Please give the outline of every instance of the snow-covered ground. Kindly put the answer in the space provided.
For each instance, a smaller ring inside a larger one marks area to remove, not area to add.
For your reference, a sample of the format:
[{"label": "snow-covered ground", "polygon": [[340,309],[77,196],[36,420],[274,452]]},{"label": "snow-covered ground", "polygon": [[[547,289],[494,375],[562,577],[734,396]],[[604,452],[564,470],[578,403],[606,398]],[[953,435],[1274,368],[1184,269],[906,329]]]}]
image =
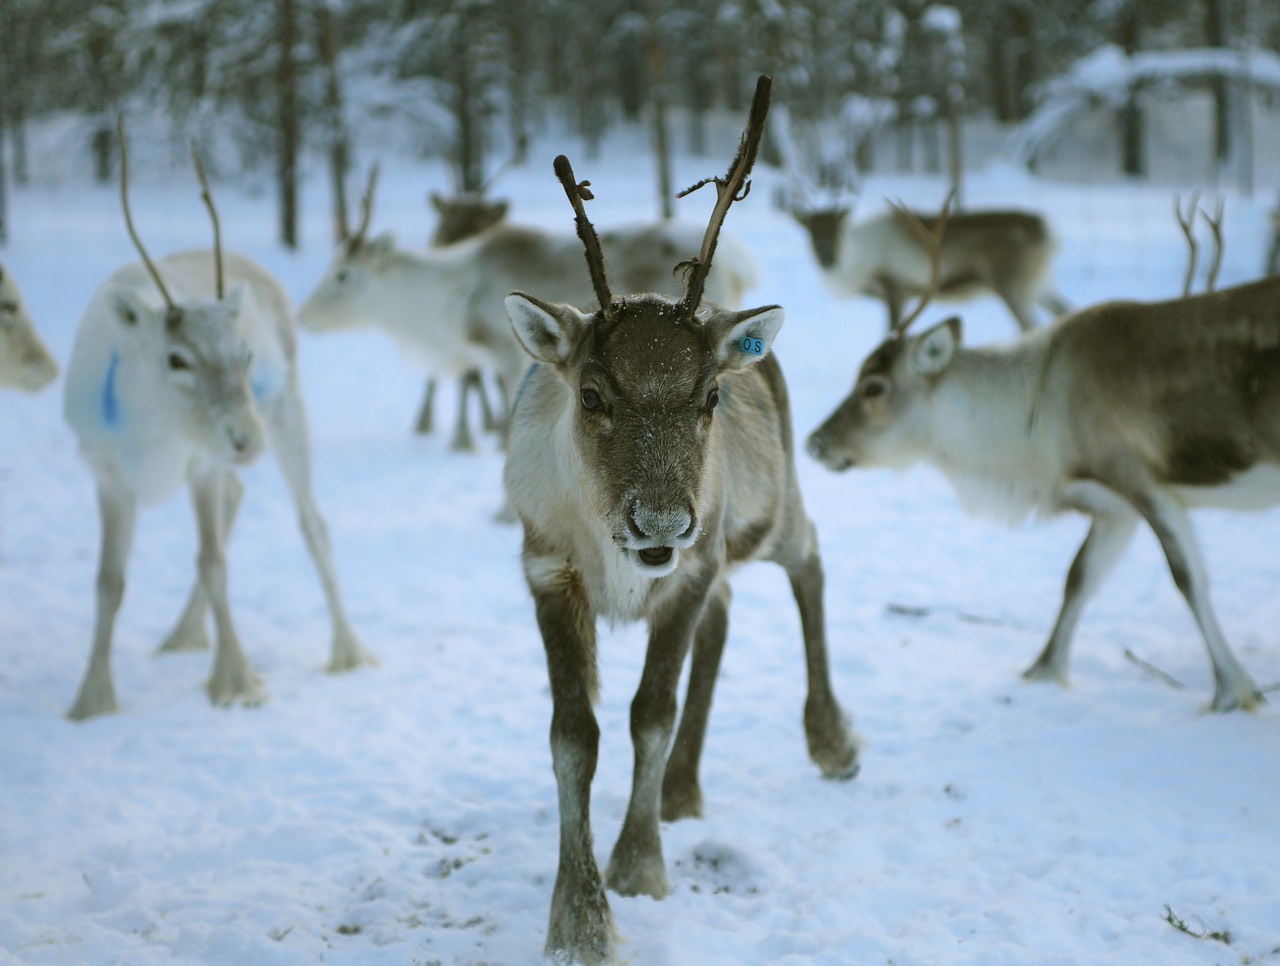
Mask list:
[{"label": "snow-covered ground", "polygon": [[[73,725],[63,717],[88,657],[98,533],[91,478],[60,415],[60,388],[0,399],[0,960],[39,963],[527,963],[540,957],[557,858],[556,802],[547,736],[551,709],[540,641],[518,564],[519,532],[490,519],[500,500],[501,455],[448,453],[445,434],[409,434],[422,382],[378,332],[301,337],[301,370],[313,425],[317,487],[354,625],[382,665],[335,678],[322,673],[329,633],[322,598],[279,473],[269,457],[243,473],[248,489],[229,553],[232,602],[243,640],[272,697],[260,708],[211,709],[202,690],[208,655],[152,657],[194,578],[194,529],[182,495],[141,515],[113,659],[120,714]],[[1253,714],[1203,714],[1212,687],[1205,650],[1150,535],[1142,534],[1082,621],[1069,690],[1018,679],[1047,636],[1084,522],[1076,517],[1010,531],[966,516],[933,472],[830,474],[801,454],[800,479],[823,543],[835,687],[868,743],[856,781],[824,782],[806,756],[800,721],[804,681],[797,616],[783,574],[769,566],[748,567],[736,578],[730,637],[703,762],[707,817],[663,828],[673,894],[661,901],[611,896],[622,958],[633,965],[766,963],[1235,963],[1280,960],[1280,723],[1275,703]],[[970,176],[965,202],[1045,209],[1063,236],[1059,286],[1077,305],[1115,296],[1159,298],[1179,291],[1185,257],[1168,190],[1116,183],[1078,187],[995,169]],[[755,247],[764,271],[753,301],[783,303],[789,316],[776,347],[790,380],[797,433],[806,434],[840,398],[884,325],[877,303],[836,301],[823,290],[800,229],[768,204],[772,177],[763,171],[751,198],[731,211],[726,228]],[[97,282],[131,255],[113,187],[41,184],[12,197],[11,245],[0,252],[59,359],[66,360],[79,316]],[[1280,512],[1197,515],[1221,619],[1238,655],[1263,686],[1280,679]],[[640,628],[602,629],[602,753],[592,802],[598,853],[607,857],[624,812],[632,767],[627,712],[644,653]],[[228,245],[263,261],[299,300],[319,278],[329,255],[323,178],[308,184],[302,253],[277,249],[272,199],[226,182],[216,186]],[[601,226],[651,216],[654,178],[638,132],[574,167],[596,187],[592,216]],[[206,242],[209,228],[190,177],[135,182],[135,217],[154,254]],[[440,168],[385,159],[374,225],[419,243],[429,230],[425,191],[448,188]],[[569,230],[571,213],[551,173],[550,156],[573,143],[545,143],[501,183],[519,218]],[[1256,276],[1265,250],[1265,196],[1227,199],[1225,284]],[[944,189],[926,177],[871,180],[864,207],[887,195],[936,204]],[[1007,339],[1014,326],[994,299],[964,309],[970,340]],[[681,159],[680,183],[723,171],[734,134],[714,157]],[[1124,658],[1128,648],[1187,684],[1177,691]],[[1194,931],[1227,933],[1229,940],[1190,937],[1165,921],[1166,906]],[[699,221],[708,202],[697,195],[679,209]]]}]

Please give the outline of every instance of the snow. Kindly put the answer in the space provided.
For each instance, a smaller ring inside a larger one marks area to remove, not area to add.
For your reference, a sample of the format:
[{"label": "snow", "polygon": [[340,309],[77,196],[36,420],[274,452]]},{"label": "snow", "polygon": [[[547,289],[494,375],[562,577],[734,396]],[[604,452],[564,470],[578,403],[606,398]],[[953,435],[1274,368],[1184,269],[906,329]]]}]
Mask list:
[{"label": "snow", "polygon": [[[556,798],[547,739],[551,711],[541,647],[518,564],[519,532],[490,518],[500,501],[501,458],[490,441],[478,456],[447,452],[447,432],[410,436],[421,380],[379,333],[303,334],[299,352],[314,438],[315,478],[353,625],[382,664],[339,677],[322,673],[329,633],[322,598],[279,473],[267,457],[243,473],[247,491],[228,555],[232,602],[242,639],[272,698],[262,708],[211,709],[202,691],[209,655],[152,656],[194,576],[194,534],[186,498],[178,497],[140,516],[113,660],[120,714],[74,725],[63,718],[88,658],[98,534],[91,478],[60,415],[61,388],[0,399],[0,851],[0,960],[27,963],[528,963],[540,957],[557,858]],[[1085,530],[1078,517],[1008,531],[964,516],[942,479],[931,472],[830,474],[801,453],[799,476],[824,549],[834,686],[867,743],[858,779],[829,783],[806,758],[800,722],[804,681],[797,614],[780,571],[762,564],[740,572],[703,768],[706,817],[662,829],[673,893],[662,901],[611,896],[621,958],[632,965],[765,963],[1230,963],[1280,958],[1280,721],[1274,703],[1253,714],[1203,714],[1212,686],[1205,650],[1149,535],[1141,534],[1080,624],[1069,690],[1019,680],[1052,625],[1066,568]],[[1047,210],[1063,240],[1058,285],[1074,303],[1179,292],[1185,256],[1167,190],[1111,182],[1075,187],[996,167],[968,180],[967,202]],[[731,210],[725,228],[755,248],[764,270],[752,301],[784,304],[788,315],[775,346],[789,377],[800,438],[836,404],[884,326],[879,304],[828,296],[798,226],[767,204],[775,178],[765,171],[749,200]],[[131,255],[112,186],[44,183],[13,194],[10,246],[1,253],[56,355],[65,362],[80,313],[99,280]],[[1196,515],[1222,624],[1241,659],[1262,685],[1280,679],[1280,512]],[[627,709],[643,663],[643,629],[602,627],[601,760],[592,790],[597,853],[603,862],[620,827],[632,772]],[[227,244],[263,261],[301,301],[329,261],[324,180],[318,171],[306,190],[303,252],[279,251],[270,197],[216,183]],[[598,195],[590,214],[602,226],[654,215],[643,131],[609,139],[599,160],[573,158]],[[191,176],[134,180],[135,220],[155,255],[207,241],[209,229]],[[441,168],[386,158],[374,222],[408,240],[427,237],[426,191],[449,189]],[[562,142],[541,144],[502,184],[520,219],[571,231],[571,214],[550,170]],[[1227,196],[1225,285],[1255,276],[1267,241],[1264,202]],[[934,179],[871,177],[861,195],[935,205],[945,192]],[[970,340],[1009,339],[1015,328],[1000,304],[984,298],[963,309]],[[719,156],[678,159],[676,182],[721,172],[737,141],[730,131]],[[1166,905],[1193,928],[1228,932],[1231,942],[1192,938],[1165,922]],[[1188,685],[1178,691],[1124,659],[1126,647]],[[679,211],[698,221],[710,199],[692,196]]]},{"label": "snow", "polygon": [[1033,161],[1038,153],[1062,136],[1070,119],[1101,106],[1115,109],[1125,103],[1133,89],[1221,77],[1240,81],[1255,88],[1280,89],[1280,57],[1271,51],[1255,49],[1197,48],[1173,50],[1146,50],[1127,55],[1118,45],[1105,44],[1078,60],[1066,73],[1045,83],[1037,93],[1038,107],[1010,134],[1003,152],[1009,161],[1025,166]]}]

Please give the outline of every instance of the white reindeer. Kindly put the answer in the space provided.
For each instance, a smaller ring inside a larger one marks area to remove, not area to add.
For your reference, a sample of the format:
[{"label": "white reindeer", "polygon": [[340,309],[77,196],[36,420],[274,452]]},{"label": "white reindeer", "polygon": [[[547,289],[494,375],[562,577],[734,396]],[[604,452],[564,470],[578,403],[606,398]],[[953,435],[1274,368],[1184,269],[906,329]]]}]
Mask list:
[{"label": "white reindeer", "polygon": [[226,294],[216,215],[206,187],[204,196],[214,221],[215,249],[179,252],[152,264],[134,230],[128,207],[124,138],[121,130],[122,201],[127,227],[144,263],[123,265],[97,289],[82,319],[67,372],[64,412],[96,477],[103,536],[97,583],[97,606],[90,662],[68,716],[76,720],[117,710],[110,669],[113,626],[125,587],[125,571],[138,504],[162,500],[185,482],[190,490],[199,532],[198,578],[179,621],[161,649],[178,650],[208,646],[204,620],[211,606],[216,630],[216,652],[207,694],[214,703],[257,703],[266,697],[243,652],[231,616],[224,549],[243,490],[234,469],[250,462],[269,445],[275,452],[298,511],[301,528],[320,576],[334,631],[328,671],[342,671],[372,661],[347,622],[331,558],[326,528],[312,497],[308,432],[296,367],[294,322],[288,296],[267,272],[245,257],[230,254],[225,258]]},{"label": "white reindeer", "polygon": [[[476,236],[435,249],[414,252],[399,248],[389,233],[367,240],[368,206],[361,229],[340,246],[325,275],[300,309],[299,324],[318,332],[370,326],[385,329],[410,361],[429,374],[459,376],[474,369],[496,372],[507,393],[519,386],[529,361],[512,334],[502,301],[513,290],[531,290],[554,300],[589,307],[596,298],[582,272],[582,249],[575,235],[500,222]],[[676,258],[700,245],[702,232],[691,225],[658,223],[602,232],[616,278],[628,291],[678,294],[679,282],[670,268]],[[708,300],[727,307],[739,306],[745,291],[756,283],[756,265],[748,248],[726,237],[708,283]],[[464,447],[468,438],[455,432],[455,443]]]},{"label": "white reindeer", "polygon": [[[1036,213],[1013,210],[983,210],[949,214],[940,240],[941,274],[936,294],[941,300],[960,300],[991,292],[1004,302],[1024,332],[1036,325],[1033,304],[1038,304],[1056,316],[1071,308],[1053,286],[1050,267],[1058,245],[1045,219]],[[896,208],[856,222],[847,206],[812,210],[792,206],[790,212],[807,230],[826,285],[837,297],[871,296],[885,301],[890,328],[898,324],[905,301],[924,292],[930,277],[930,255],[911,225],[911,217],[932,222],[937,215],[912,215]]]},{"label": "white reindeer", "polygon": [[57,362],[39,336],[15,280],[0,265],[0,387],[19,389],[28,392],[37,392],[56,378],[58,373]]},{"label": "white reindeer", "polygon": [[1212,711],[1251,708],[1263,699],[1258,688],[1231,651],[1210,604],[1208,577],[1187,511],[1200,506],[1256,509],[1280,503],[1280,276],[1254,283],[1159,303],[1111,302],[1080,310],[1004,346],[963,348],[959,318],[950,319],[913,338],[904,332],[922,305],[863,362],[853,392],[808,439],[809,453],[836,472],[857,466],[902,467],[916,461],[930,462],[948,476],[966,509],[1012,520],[1073,510],[1090,515],[1093,524],[1067,575],[1062,606],[1047,644],[1024,677],[1066,682],[1072,636],[1084,606],[1124,550],[1140,519],[1152,528],[1206,643],[1215,681]]}]

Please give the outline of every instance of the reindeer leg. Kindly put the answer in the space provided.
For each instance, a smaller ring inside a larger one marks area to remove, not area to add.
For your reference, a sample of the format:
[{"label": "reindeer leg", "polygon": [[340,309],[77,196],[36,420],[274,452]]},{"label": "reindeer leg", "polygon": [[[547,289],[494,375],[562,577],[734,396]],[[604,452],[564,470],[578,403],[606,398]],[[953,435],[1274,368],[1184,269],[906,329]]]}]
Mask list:
[{"label": "reindeer leg", "polygon": [[377,661],[362,645],[348,622],[332,560],[327,528],[315,502],[311,479],[311,457],[307,421],[295,375],[291,375],[289,387],[266,413],[274,451],[299,516],[299,524],[320,579],[330,616],[333,633],[330,661],[325,669],[331,673],[349,670],[364,664],[376,665]]},{"label": "reindeer leg", "polygon": [[1092,521],[1089,531],[1068,572],[1060,612],[1045,647],[1032,665],[1023,672],[1023,678],[1030,681],[1055,681],[1063,685],[1067,683],[1071,643],[1080,616],[1086,604],[1106,576],[1112,569],[1131,539],[1138,518],[1129,502],[1099,484],[1078,482],[1063,499],[1064,505],[1091,515]]},{"label": "reindeer leg", "polygon": [[1225,639],[1210,602],[1208,577],[1189,516],[1184,508],[1170,497],[1156,491],[1135,497],[1134,505],[1151,526],[1161,544],[1176,585],[1189,604],[1206,644],[1214,674],[1215,692],[1209,709],[1220,713],[1238,708],[1251,709],[1264,701],[1264,697],[1248,673],[1239,663]]},{"label": "reindeer leg", "polygon": [[727,580],[720,579],[712,590],[694,636],[691,667],[684,710],[667,762],[662,788],[662,821],[701,817],[703,801],[699,778],[699,766],[712,699],[727,633],[729,607],[731,592]]},{"label": "reindeer leg", "polygon": [[[208,650],[209,642],[205,620],[208,610],[208,598],[202,583],[197,575],[180,618],[173,629],[156,649],[155,654]],[[228,476],[226,493],[227,499],[222,518],[224,526],[223,540],[224,544],[229,537],[243,494],[243,485],[233,473]]]},{"label": "reindeer leg", "polygon": [[537,557],[526,549],[525,566],[546,654],[553,704],[550,741],[558,794],[559,818],[559,863],[551,906],[545,955],[560,962],[595,963],[610,961],[613,949],[613,922],[594,853],[590,819],[590,789],[598,757],[599,729],[592,706],[598,687],[595,626],[578,573],[564,563]]},{"label": "reindeer leg", "polygon": [[95,715],[115,712],[117,708],[110,670],[110,656],[114,623],[125,590],[125,569],[130,550],[136,517],[136,498],[132,492],[114,483],[99,481],[98,498],[101,521],[102,539],[96,587],[96,608],[93,641],[89,663],[75,699],[67,714],[70,720],[82,720]]},{"label": "reindeer leg", "polygon": [[433,403],[436,386],[435,378],[428,377],[425,386],[424,395],[415,424],[414,432],[419,435],[424,435],[430,433],[433,427]]},{"label": "reindeer leg", "polygon": [[890,282],[883,281],[883,297],[887,311],[887,331],[892,332],[897,326],[902,315],[903,303],[903,295],[899,288]]},{"label": "reindeer leg", "polygon": [[485,431],[490,432],[496,431],[499,427],[497,415],[490,401],[488,392],[482,372],[478,369],[473,369],[467,374],[474,382],[474,386],[479,399],[482,416],[482,424]]},{"label": "reindeer leg", "polygon": [[1055,318],[1072,311],[1072,306],[1057,290],[1049,289],[1038,294],[1036,300],[1045,310],[1052,314]]},{"label": "reindeer leg", "polygon": [[698,621],[706,605],[709,585],[698,580],[663,607],[661,616],[652,621],[644,670],[631,706],[630,727],[634,750],[634,765],[632,793],[619,837],[612,852],[606,875],[608,886],[623,895],[648,895],[658,899],[670,892],[662,851],[659,827],[664,767],[672,734],[677,705],[679,676]]},{"label": "reindeer leg", "polygon": [[1032,300],[1022,293],[999,291],[998,293],[1015,319],[1022,332],[1028,332],[1036,328],[1036,319],[1033,311]]},{"label": "reindeer leg", "polygon": [[808,690],[804,712],[804,722],[809,755],[827,778],[846,780],[855,777],[859,770],[858,753],[860,741],[834,695],[830,680],[826,640],[823,596],[824,577],[815,528],[811,521],[804,520],[802,552],[793,558],[779,561],[787,572],[800,615],[805,650]]},{"label": "reindeer leg", "polygon": [[469,425],[467,404],[470,391],[474,385],[475,370],[469,370],[462,374],[459,380],[459,391],[457,413],[454,434],[450,444],[450,449],[457,452],[471,452],[475,450],[475,443]]},{"label": "reindeer leg", "polygon": [[215,705],[227,705],[238,699],[247,705],[259,704],[266,699],[259,679],[247,662],[230,614],[224,542],[227,527],[222,517],[227,501],[228,480],[232,474],[228,470],[215,469],[192,479],[190,486],[199,535],[198,572],[212,610],[216,632],[216,645],[213,669],[207,688],[210,699]]}]

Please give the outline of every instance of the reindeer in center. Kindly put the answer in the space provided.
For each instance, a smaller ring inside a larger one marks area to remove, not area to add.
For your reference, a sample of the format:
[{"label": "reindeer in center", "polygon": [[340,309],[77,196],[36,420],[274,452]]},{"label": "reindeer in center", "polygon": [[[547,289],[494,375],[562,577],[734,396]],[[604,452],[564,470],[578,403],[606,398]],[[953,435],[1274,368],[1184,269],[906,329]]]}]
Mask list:
[{"label": "reindeer in center", "polygon": [[[584,211],[588,182],[577,183],[567,158],[557,157],[554,168],[572,204],[600,309],[590,313],[516,292],[505,299],[515,336],[536,362],[514,408],[505,474],[506,491],[524,527],[523,564],[546,652],[553,703],[550,741],[559,794],[560,855],[546,944],[547,955],[583,962],[600,962],[612,955],[612,923],[604,886],[626,895],[663,896],[669,891],[658,822],[701,815],[699,759],[726,632],[731,567],[755,559],[775,561],[787,572],[800,611],[808,677],[804,722],[810,756],[828,778],[856,775],[858,743],[831,689],[825,640],[822,566],[814,527],[805,512],[797,483],[788,400],[781,369],[769,351],[784,316],[778,305],[731,312],[701,300],[724,214],[743,188],[757,150],[768,105],[769,78],[760,78],[748,128],[728,176],[713,182],[719,195],[698,256],[687,264],[686,294],[679,300],[651,293],[615,298],[607,283],[600,243]],[[592,706],[598,691],[596,618],[648,621],[649,637],[643,673],[630,710],[635,767],[629,807],[602,882],[593,852],[588,802],[601,736]],[[692,663],[684,713],[672,747],[680,668],[692,648]]]}]

